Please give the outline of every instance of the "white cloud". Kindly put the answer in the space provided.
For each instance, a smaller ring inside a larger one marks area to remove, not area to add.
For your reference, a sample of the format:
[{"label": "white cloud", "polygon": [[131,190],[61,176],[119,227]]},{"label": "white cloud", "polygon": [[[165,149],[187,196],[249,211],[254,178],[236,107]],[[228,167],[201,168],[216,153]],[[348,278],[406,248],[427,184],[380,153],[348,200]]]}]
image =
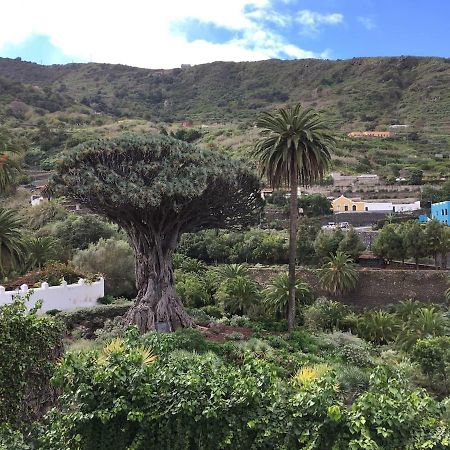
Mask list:
[{"label": "white cloud", "polygon": [[344,18],[343,14],[337,13],[323,14],[315,11],[307,10],[302,10],[297,13],[296,21],[305,27],[308,31],[312,31],[316,32],[321,25],[336,25],[342,23]]},{"label": "white cloud", "polygon": [[[2,5],[2,25],[0,29],[0,49],[7,43],[20,43],[33,33],[47,35],[53,45],[61,49],[65,54],[78,59],[155,68],[167,68],[176,67],[183,63],[196,64],[220,60],[233,61],[268,59],[286,55],[293,58],[316,57],[321,56],[286,41],[283,36],[262,26],[262,21],[271,21],[279,26],[287,25],[287,18],[273,11],[271,0],[230,0],[224,1],[200,0],[129,0],[125,2],[117,0],[80,0],[76,1],[60,0],[14,0]],[[214,43],[199,39],[189,43],[185,36],[171,32],[172,25],[184,19],[195,19],[234,31],[241,37],[222,43]]]},{"label": "white cloud", "polygon": [[363,25],[367,30],[371,30],[375,28],[376,28],[376,26],[375,22],[372,18],[368,17],[361,16],[357,17],[357,21]]}]

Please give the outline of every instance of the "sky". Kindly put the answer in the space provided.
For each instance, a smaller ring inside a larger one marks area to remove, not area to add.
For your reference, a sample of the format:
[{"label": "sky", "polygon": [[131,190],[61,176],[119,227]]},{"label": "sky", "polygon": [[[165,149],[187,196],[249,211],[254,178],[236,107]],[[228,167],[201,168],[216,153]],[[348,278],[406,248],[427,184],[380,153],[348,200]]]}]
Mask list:
[{"label": "sky", "polygon": [[360,56],[382,56],[413,55],[450,57],[450,0],[76,0],[0,0],[2,23],[0,30],[0,56],[25,60],[45,64],[61,64],[73,62],[95,62],[123,64],[153,69],[178,67],[182,64],[198,64],[216,61],[253,61],[273,58],[284,59],[318,58],[345,59]]}]

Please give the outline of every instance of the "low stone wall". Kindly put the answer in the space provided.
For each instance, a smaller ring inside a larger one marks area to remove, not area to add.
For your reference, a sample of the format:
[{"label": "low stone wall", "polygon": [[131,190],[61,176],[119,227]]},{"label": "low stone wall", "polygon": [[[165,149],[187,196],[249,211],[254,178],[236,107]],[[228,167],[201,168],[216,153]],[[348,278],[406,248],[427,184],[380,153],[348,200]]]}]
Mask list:
[{"label": "low stone wall", "polygon": [[[359,270],[359,278],[356,290],[339,298],[345,303],[359,308],[372,307],[382,307],[408,299],[412,299],[428,303],[441,303],[445,302],[444,293],[448,286],[447,282],[449,271],[433,270],[409,270],[375,269],[365,268]],[[263,284],[267,284],[277,272],[287,271],[286,265],[268,268],[252,268],[251,273],[257,281]],[[315,270],[300,269],[297,274],[302,277],[311,285],[317,296],[329,296],[321,287]]]}]

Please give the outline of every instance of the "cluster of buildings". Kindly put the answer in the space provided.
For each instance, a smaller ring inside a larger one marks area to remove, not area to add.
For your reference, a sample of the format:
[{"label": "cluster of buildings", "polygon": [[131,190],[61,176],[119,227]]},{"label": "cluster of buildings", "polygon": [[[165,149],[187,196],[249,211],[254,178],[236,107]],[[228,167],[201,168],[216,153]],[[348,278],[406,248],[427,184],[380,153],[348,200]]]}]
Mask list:
[{"label": "cluster of buildings", "polygon": [[342,195],[332,201],[332,209],[334,213],[349,212],[392,212],[396,213],[412,211],[416,211],[421,208],[420,201],[406,202],[406,203],[396,199],[390,200],[363,200],[359,198],[348,198]]}]

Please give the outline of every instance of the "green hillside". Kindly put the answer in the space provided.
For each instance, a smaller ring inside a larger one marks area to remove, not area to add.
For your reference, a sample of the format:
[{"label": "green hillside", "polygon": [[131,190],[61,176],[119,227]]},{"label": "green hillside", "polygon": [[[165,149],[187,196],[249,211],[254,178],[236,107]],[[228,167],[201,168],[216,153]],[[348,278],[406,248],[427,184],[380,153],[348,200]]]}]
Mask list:
[{"label": "green hillside", "polygon": [[[402,168],[419,168],[431,180],[446,176],[450,167],[450,59],[425,57],[389,57],[383,58],[357,58],[341,61],[313,60],[282,61],[276,60],[236,63],[219,62],[169,70],[150,70],[125,66],[93,63],[44,66],[19,60],[0,58],[0,126],[6,126],[27,143],[29,163],[51,167],[51,160],[58,152],[92,136],[113,134],[126,130],[153,132],[162,125],[174,129],[185,119],[190,119],[202,133],[201,144],[242,156],[252,147],[257,136],[253,123],[259,112],[298,101],[321,110],[330,124],[341,137],[334,159],[335,169],[351,172],[376,172],[388,178],[396,176]],[[384,130],[394,123],[409,125],[391,140],[349,140],[344,133],[353,130]]]},{"label": "green hillside", "polygon": [[97,64],[75,64],[47,66],[0,58],[0,75],[27,84],[51,87],[54,91],[67,94],[77,100],[98,110],[119,116],[142,117],[152,120],[181,120],[187,117],[195,120],[208,121],[239,119],[253,119],[255,112],[288,102],[299,101],[326,111],[331,121],[340,126],[350,127],[354,124],[371,128],[398,123],[414,123],[434,129],[448,129],[450,106],[450,59],[409,57],[390,58],[359,58],[341,61],[313,60],[309,59],[292,61],[271,60],[256,62],[231,63],[219,62],[181,69],[163,70],[148,70],[119,65]]}]

